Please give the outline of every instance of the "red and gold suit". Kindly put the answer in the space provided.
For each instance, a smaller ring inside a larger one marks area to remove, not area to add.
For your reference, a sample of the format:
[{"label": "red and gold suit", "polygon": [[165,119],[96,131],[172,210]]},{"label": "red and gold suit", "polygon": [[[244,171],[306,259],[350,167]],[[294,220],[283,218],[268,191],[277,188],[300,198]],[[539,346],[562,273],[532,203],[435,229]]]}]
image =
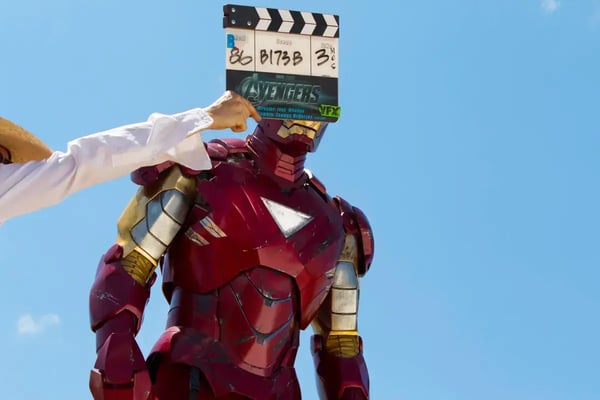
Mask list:
[{"label": "red and gold suit", "polygon": [[[326,124],[302,121],[263,120],[246,140],[236,139],[214,140],[206,145],[214,167],[209,171],[192,171],[171,163],[140,169],[133,174],[133,180],[141,186],[119,219],[117,243],[102,257],[90,295],[91,324],[97,340],[97,360],[90,379],[90,388],[96,400],[146,399],[175,400],[203,399],[300,400],[301,396],[294,365],[301,329],[313,325],[312,350],[321,400],[365,400],[369,398],[369,380],[357,326],[359,279],[368,271],[373,255],[373,237],[368,221],[362,212],[339,197],[330,198],[322,184],[303,167],[306,154],[316,148]],[[170,306],[166,329],[145,361],[135,340],[158,266],[162,272],[164,294]]]}]

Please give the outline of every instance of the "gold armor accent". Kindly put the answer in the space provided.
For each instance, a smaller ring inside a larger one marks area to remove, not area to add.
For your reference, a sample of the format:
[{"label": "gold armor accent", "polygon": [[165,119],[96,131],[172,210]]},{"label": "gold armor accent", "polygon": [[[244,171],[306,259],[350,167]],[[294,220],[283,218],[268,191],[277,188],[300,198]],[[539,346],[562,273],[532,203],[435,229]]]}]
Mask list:
[{"label": "gold armor accent", "polygon": [[337,332],[331,332],[327,338],[324,347],[327,352],[337,357],[348,358],[356,356],[360,351],[359,337],[357,332],[348,332],[348,334],[337,334]]},{"label": "gold armor accent", "polygon": [[[182,174],[179,167],[175,166],[160,180],[145,187],[140,188],[136,194],[130,201],[123,212],[117,224],[118,230],[117,242],[123,249],[123,255],[121,263],[126,272],[135,280],[142,285],[146,284],[156,269],[159,260],[174,236],[173,232],[180,227],[183,222],[181,215],[186,215],[195,198],[196,193],[194,177],[187,177]],[[158,228],[161,239],[151,238],[158,245],[152,246],[136,237],[141,235],[152,236],[151,228],[146,228],[149,219],[154,218],[155,223],[163,215],[168,216],[167,220],[172,226],[162,229]],[[166,194],[176,194],[178,198],[172,209],[166,210],[164,198]],[[173,212],[180,214],[173,216]],[[139,232],[134,231],[141,227]]]},{"label": "gold armor accent", "polygon": [[286,138],[292,135],[300,135],[309,137],[310,139],[314,139],[317,133],[323,124],[323,122],[317,121],[284,120],[279,130],[278,129],[277,135],[283,138]]},{"label": "gold armor accent", "polygon": [[209,244],[209,243],[206,239],[196,232],[195,232],[190,226],[185,233],[186,237],[196,244],[200,246],[204,246]]},{"label": "gold armor accent", "polygon": [[208,231],[213,237],[220,238],[225,237],[227,236],[223,230],[209,217],[207,216],[200,221],[200,223],[206,231]]},{"label": "gold armor accent", "polygon": [[332,286],[328,295],[312,324],[314,332],[324,337],[324,347],[327,352],[337,357],[350,358],[356,356],[360,351],[359,334],[357,328],[358,298],[359,286],[357,270],[358,262],[358,252],[357,239],[352,235],[346,234],[345,242],[332,276]]},{"label": "gold armor accent", "polygon": [[136,281],[141,284],[145,284],[148,280],[156,268],[156,264],[154,264],[147,258],[136,250],[134,250],[126,256],[121,260],[121,264],[124,270]]}]

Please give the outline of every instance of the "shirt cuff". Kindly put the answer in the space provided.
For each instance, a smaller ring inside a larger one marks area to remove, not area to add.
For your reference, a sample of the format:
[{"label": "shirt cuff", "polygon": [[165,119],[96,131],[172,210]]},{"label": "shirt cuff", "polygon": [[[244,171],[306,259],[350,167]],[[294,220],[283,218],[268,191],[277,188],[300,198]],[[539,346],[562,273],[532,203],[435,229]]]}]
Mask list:
[{"label": "shirt cuff", "polygon": [[169,159],[194,170],[203,170],[210,169],[212,165],[211,161],[201,137],[201,131],[207,128],[213,123],[213,119],[201,108],[196,108],[191,110],[173,115],[180,125],[182,130],[186,131],[186,138],[176,144],[166,152]]},{"label": "shirt cuff", "polygon": [[205,146],[200,133],[196,133],[181,142],[173,148],[167,151],[168,159],[177,162],[177,163],[196,171],[207,170],[212,168],[212,163]]},{"label": "shirt cuff", "polygon": [[[194,169],[206,169],[208,156],[198,132],[209,127],[213,121],[211,117],[199,107],[181,113],[170,115],[155,113],[149,117],[148,122],[151,126],[148,136],[141,147],[128,152],[114,155],[112,161],[114,166],[131,165],[144,166],[157,164],[166,160],[170,160]],[[198,160],[194,160],[193,151],[199,151]]]}]

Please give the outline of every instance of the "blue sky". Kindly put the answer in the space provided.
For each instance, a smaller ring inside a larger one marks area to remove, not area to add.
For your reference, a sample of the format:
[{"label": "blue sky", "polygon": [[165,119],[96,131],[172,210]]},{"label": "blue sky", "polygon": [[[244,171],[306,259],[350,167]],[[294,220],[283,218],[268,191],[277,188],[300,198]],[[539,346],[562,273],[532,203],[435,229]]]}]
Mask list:
[{"label": "blue sky", "polygon": [[[362,281],[360,327],[371,376],[373,400],[588,400],[600,398],[599,246],[600,54],[600,0],[396,1],[341,2],[265,0],[254,5],[340,14],[341,22],[340,49],[340,99],[342,119],[330,129],[307,165],[334,194],[340,194],[367,214],[375,231],[376,253],[372,269]],[[192,1],[127,1],[24,0],[0,3],[0,114],[23,125],[59,150],[73,137],[144,119],[154,111],[170,113],[209,104],[224,91],[224,36],[221,21],[223,3]],[[114,241],[116,220],[135,189],[126,177],[79,193],[58,206],[9,221],[1,229],[0,336],[3,358],[0,370],[4,399],[88,399],[87,374],[95,359],[93,334],[88,329],[87,295],[99,257]],[[166,307],[156,287],[138,340],[146,352],[163,329]],[[298,370],[305,399],[317,399],[306,332],[298,358]],[[218,132],[204,135],[207,139],[234,134]]]}]

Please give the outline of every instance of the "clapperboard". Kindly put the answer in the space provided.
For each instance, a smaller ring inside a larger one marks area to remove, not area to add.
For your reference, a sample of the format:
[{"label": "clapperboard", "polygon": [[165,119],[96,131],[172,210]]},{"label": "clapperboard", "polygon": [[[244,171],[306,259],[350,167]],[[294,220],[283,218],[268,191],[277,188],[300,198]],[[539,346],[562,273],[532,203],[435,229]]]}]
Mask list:
[{"label": "clapperboard", "polygon": [[339,17],[335,15],[236,5],[224,5],[224,24],[226,36],[226,86],[251,101],[263,118],[307,120],[336,122],[340,115],[340,108],[338,104],[339,38]]}]

